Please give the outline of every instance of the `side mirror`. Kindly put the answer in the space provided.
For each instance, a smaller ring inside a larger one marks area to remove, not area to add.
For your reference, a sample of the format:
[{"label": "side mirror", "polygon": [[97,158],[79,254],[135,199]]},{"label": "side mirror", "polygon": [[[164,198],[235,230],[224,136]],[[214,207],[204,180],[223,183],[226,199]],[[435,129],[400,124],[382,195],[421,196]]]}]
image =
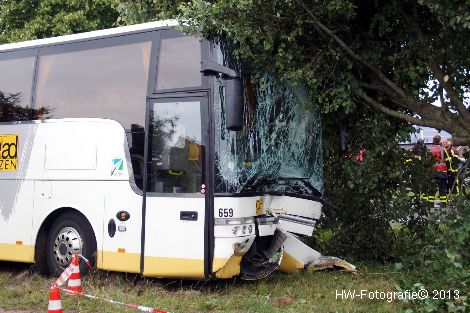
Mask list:
[{"label": "side mirror", "polygon": [[242,81],[239,79],[227,79],[225,86],[225,110],[226,128],[231,131],[240,131],[243,127],[243,115],[244,111],[243,94],[243,90]]}]

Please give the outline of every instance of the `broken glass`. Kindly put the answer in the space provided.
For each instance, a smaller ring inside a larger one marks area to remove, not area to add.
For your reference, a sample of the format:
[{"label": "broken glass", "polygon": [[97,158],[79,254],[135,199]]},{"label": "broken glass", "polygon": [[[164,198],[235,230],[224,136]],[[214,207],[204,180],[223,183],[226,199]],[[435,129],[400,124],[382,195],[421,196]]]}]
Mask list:
[{"label": "broken glass", "polygon": [[235,193],[256,192],[265,193],[276,192],[318,196],[323,190],[322,174],[321,134],[321,122],[319,112],[307,106],[308,96],[306,89],[301,85],[294,86],[277,80],[274,75],[267,73],[260,76],[252,75],[243,72],[243,67],[231,61],[227,48],[218,48],[215,53],[218,63],[237,70],[242,73],[244,88],[244,128],[238,132],[228,131],[225,126],[224,97],[223,80],[214,79],[215,131],[215,157],[216,193]]}]

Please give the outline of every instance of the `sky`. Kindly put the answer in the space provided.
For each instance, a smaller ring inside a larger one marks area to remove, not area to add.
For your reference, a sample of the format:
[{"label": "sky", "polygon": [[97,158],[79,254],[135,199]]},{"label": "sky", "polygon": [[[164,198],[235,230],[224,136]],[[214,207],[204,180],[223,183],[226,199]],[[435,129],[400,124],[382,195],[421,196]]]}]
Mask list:
[{"label": "sky", "polygon": [[430,143],[432,142],[432,138],[437,134],[441,135],[442,140],[451,138],[452,136],[448,133],[444,131],[439,131],[433,128],[428,127],[416,126],[415,127],[417,130],[417,132],[411,135],[411,142],[414,143],[418,141],[416,140],[423,139],[425,143]]}]

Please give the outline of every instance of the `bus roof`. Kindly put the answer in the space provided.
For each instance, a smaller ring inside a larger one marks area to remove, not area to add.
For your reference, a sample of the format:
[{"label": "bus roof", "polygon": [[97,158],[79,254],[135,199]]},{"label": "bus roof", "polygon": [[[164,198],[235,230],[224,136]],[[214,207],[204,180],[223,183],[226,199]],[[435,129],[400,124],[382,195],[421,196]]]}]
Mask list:
[{"label": "bus roof", "polygon": [[79,41],[90,39],[94,39],[111,36],[146,31],[163,28],[166,28],[178,25],[178,21],[173,19],[171,20],[158,21],[113,28],[81,33],[62,36],[20,42],[0,45],[0,53],[8,51],[39,47]]}]

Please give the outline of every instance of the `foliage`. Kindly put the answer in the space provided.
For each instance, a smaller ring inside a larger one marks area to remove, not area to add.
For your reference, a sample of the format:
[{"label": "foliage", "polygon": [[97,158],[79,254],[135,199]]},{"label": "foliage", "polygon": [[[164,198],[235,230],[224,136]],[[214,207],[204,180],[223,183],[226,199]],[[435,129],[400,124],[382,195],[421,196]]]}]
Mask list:
[{"label": "foliage", "polygon": [[[470,61],[468,57],[470,28],[469,1],[420,0],[394,1],[358,0],[303,1],[299,0],[244,0],[142,1],[126,1],[119,7],[123,21],[132,22],[153,17],[179,17],[190,30],[201,29],[206,36],[217,39],[227,35],[238,44],[237,54],[240,58],[249,61],[254,67],[263,69],[272,68],[283,78],[293,81],[305,80],[310,88],[313,103],[329,113],[343,107],[348,112],[359,106],[368,105],[387,114],[417,125],[429,126],[449,131],[454,137],[455,144],[470,142],[470,112],[467,108],[469,95],[463,94],[470,89],[469,73]],[[430,104],[440,99],[444,103],[440,109]]]},{"label": "foliage", "polygon": [[432,296],[432,290],[451,290],[450,295],[431,297],[425,300],[410,301],[411,310],[419,312],[470,312],[470,200],[460,197],[457,202],[456,209],[444,216],[440,216],[427,226],[426,236],[414,242],[415,247],[414,254],[409,256],[404,264],[405,268],[416,274],[397,281],[401,289],[427,289]]},{"label": "foliage", "polygon": [[[336,114],[325,115],[323,120],[324,140],[325,188],[327,197],[334,200],[335,204],[342,209],[334,219],[330,219],[322,228],[316,241],[323,244],[323,253],[342,256],[358,260],[371,259],[388,261],[401,259],[407,252],[399,234],[401,229],[410,231],[417,237],[428,210],[418,195],[428,192],[430,187],[429,170],[431,162],[426,152],[419,158],[410,152],[398,147],[397,143],[404,140],[410,130],[406,124],[397,120],[385,118],[382,114],[365,107],[356,109],[353,113],[340,115]],[[338,124],[347,122],[348,133],[347,142],[350,151],[345,153],[341,150],[337,132]],[[392,222],[401,222],[402,228],[391,228]],[[358,161],[362,149],[364,158]],[[323,240],[326,234],[329,240]]]},{"label": "foliage", "polygon": [[35,109],[25,108],[20,105],[20,94],[11,94],[0,91],[0,122],[6,122],[14,120],[19,121],[25,121],[35,119],[42,119],[50,113],[48,109],[44,108]]},{"label": "foliage", "polygon": [[185,2],[184,0],[165,0],[161,1],[145,0],[119,1],[120,3],[116,8],[119,13],[118,22],[120,24],[128,25],[146,22],[153,20],[158,20],[175,18],[178,14],[179,5]]},{"label": "foliage", "polygon": [[118,13],[112,6],[117,4],[115,0],[91,0],[87,1],[73,0],[64,1],[52,0],[4,0],[0,2],[0,43],[14,42],[56,36],[112,27],[111,26],[117,21]]}]

